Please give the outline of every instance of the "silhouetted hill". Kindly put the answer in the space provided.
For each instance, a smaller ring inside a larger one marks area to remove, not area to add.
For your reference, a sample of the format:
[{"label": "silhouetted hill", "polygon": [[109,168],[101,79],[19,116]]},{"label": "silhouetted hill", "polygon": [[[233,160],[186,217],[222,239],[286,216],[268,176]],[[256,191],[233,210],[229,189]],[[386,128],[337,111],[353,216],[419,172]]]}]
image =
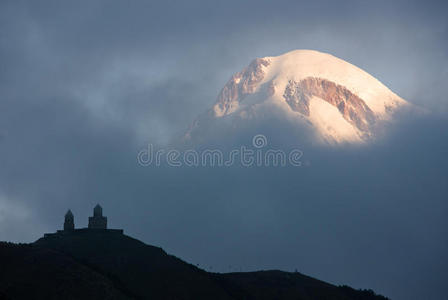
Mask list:
[{"label": "silhouetted hill", "polygon": [[168,254],[160,248],[151,246],[125,235],[98,230],[55,235],[42,238],[32,244],[22,244],[0,243],[0,299],[218,299],[357,299],[361,300],[378,299],[387,299],[370,291],[359,291],[346,287],[338,287],[301,274],[276,271],[266,271],[242,273],[209,273]]},{"label": "silhouetted hill", "polygon": [[115,286],[111,280],[102,274],[80,263],[70,256],[48,248],[43,248],[30,244],[22,244],[0,243],[0,299],[84,299],[86,294],[91,299],[126,299],[127,297],[118,289]]},{"label": "silhouetted hill", "polygon": [[357,299],[361,300],[388,299],[377,295],[373,291],[367,290],[356,290],[347,286],[339,287],[330,284],[302,274],[298,272],[286,272],[275,270],[271,271],[264,271],[235,273],[217,274],[216,279],[228,292],[234,299],[244,299],[248,300],[253,299],[261,300],[266,299],[291,299],[304,300],[325,299],[340,300]]},{"label": "silhouetted hill", "polygon": [[130,290],[134,296],[141,298],[166,299],[229,299],[225,291],[204,271],[173,256],[169,255],[160,248],[151,246],[125,235],[92,230],[91,231],[61,236],[54,236],[42,238],[35,242],[36,246],[50,248],[74,257],[80,262],[113,279],[118,286],[124,286]]}]

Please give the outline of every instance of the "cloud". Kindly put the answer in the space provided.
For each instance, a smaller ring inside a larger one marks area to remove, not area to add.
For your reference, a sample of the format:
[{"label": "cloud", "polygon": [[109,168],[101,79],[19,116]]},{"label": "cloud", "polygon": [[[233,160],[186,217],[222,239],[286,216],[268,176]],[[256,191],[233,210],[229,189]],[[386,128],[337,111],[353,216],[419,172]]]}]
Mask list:
[{"label": "cloud", "polygon": [[37,235],[48,229],[40,225],[40,223],[37,217],[30,208],[23,204],[15,201],[1,194],[0,199],[0,234],[2,241],[17,242],[23,242],[24,238],[26,240],[33,239]]},{"label": "cloud", "polygon": [[[295,269],[331,282],[375,289],[395,299],[420,299],[429,295],[438,298],[446,294],[447,246],[447,135],[447,100],[444,84],[447,70],[446,3],[394,2],[357,3],[279,1],[274,7],[269,1],[228,1],[220,4],[206,1],[129,3],[94,1],[79,3],[3,1],[0,10],[0,187],[1,239],[32,241],[45,231],[60,229],[65,211],[70,207],[74,213],[76,226],[84,227],[94,205],[100,201],[111,225],[192,262],[221,271],[270,268]],[[298,48],[310,48],[331,53],[368,71],[401,96],[432,111],[429,116],[400,119],[384,138],[371,148],[331,150],[313,147],[291,138],[291,128],[279,121],[247,128],[238,136],[221,139],[222,144],[250,145],[253,135],[263,133],[273,147],[299,147],[311,165],[298,168],[142,168],[136,161],[137,152],[148,142],[164,145],[177,138],[197,115],[210,107],[228,78],[256,57],[276,55]]]}]

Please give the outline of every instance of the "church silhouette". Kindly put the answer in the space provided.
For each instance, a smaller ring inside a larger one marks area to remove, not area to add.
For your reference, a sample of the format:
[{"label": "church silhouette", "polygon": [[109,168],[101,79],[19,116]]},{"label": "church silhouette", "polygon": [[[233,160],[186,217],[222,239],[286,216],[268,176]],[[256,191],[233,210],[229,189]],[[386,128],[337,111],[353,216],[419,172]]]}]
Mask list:
[{"label": "church silhouette", "polygon": [[79,233],[92,232],[99,232],[119,234],[123,234],[123,229],[107,229],[107,217],[103,216],[103,209],[98,203],[94,208],[93,212],[93,216],[89,217],[88,222],[88,228],[81,228],[77,229],[75,228],[74,215],[70,209],[69,209],[65,215],[64,225],[63,226],[63,230],[59,230],[55,233],[50,233],[44,234],[44,237],[48,237],[58,235],[62,235]]}]

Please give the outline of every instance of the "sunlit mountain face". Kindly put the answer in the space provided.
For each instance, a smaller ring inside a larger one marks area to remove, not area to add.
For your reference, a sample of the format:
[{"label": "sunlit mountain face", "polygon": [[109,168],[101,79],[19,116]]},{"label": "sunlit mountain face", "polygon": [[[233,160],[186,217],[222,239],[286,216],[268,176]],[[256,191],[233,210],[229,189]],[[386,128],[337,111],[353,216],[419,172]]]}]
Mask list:
[{"label": "sunlit mountain face", "polygon": [[393,121],[394,114],[405,107],[409,108],[410,104],[391,91],[378,80],[359,68],[330,54],[309,50],[297,50],[275,57],[257,58],[241,71],[234,74],[221,91],[214,106],[204,114],[198,117],[185,135],[186,140],[202,138],[208,134],[217,135],[211,131],[214,125],[226,123],[237,129],[240,125],[258,121],[262,118],[272,117],[290,122],[297,130],[310,132],[315,141],[329,145],[348,143],[358,144],[370,142],[375,139],[377,128]]}]

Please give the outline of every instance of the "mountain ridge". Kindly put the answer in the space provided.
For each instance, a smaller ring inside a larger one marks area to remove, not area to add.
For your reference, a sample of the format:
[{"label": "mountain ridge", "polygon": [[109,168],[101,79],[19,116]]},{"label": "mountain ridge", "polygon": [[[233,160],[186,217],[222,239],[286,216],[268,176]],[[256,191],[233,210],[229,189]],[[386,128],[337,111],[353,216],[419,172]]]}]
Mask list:
[{"label": "mountain ridge", "polygon": [[251,272],[227,273],[210,273],[167,253],[161,248],[149,245],[126,235],[108,233],[104,231],[91,230],[69,234],[58,234],[44,237],[31,244],[0,243],[0,263],[3,267],[0,271],[0,299],[27,299],[31,296],[36,299],[137,299],[330,299],[388,299],[369,291],[356,290],[346,287],[338,287],[298,273],[292,273],[275,270]]}]

